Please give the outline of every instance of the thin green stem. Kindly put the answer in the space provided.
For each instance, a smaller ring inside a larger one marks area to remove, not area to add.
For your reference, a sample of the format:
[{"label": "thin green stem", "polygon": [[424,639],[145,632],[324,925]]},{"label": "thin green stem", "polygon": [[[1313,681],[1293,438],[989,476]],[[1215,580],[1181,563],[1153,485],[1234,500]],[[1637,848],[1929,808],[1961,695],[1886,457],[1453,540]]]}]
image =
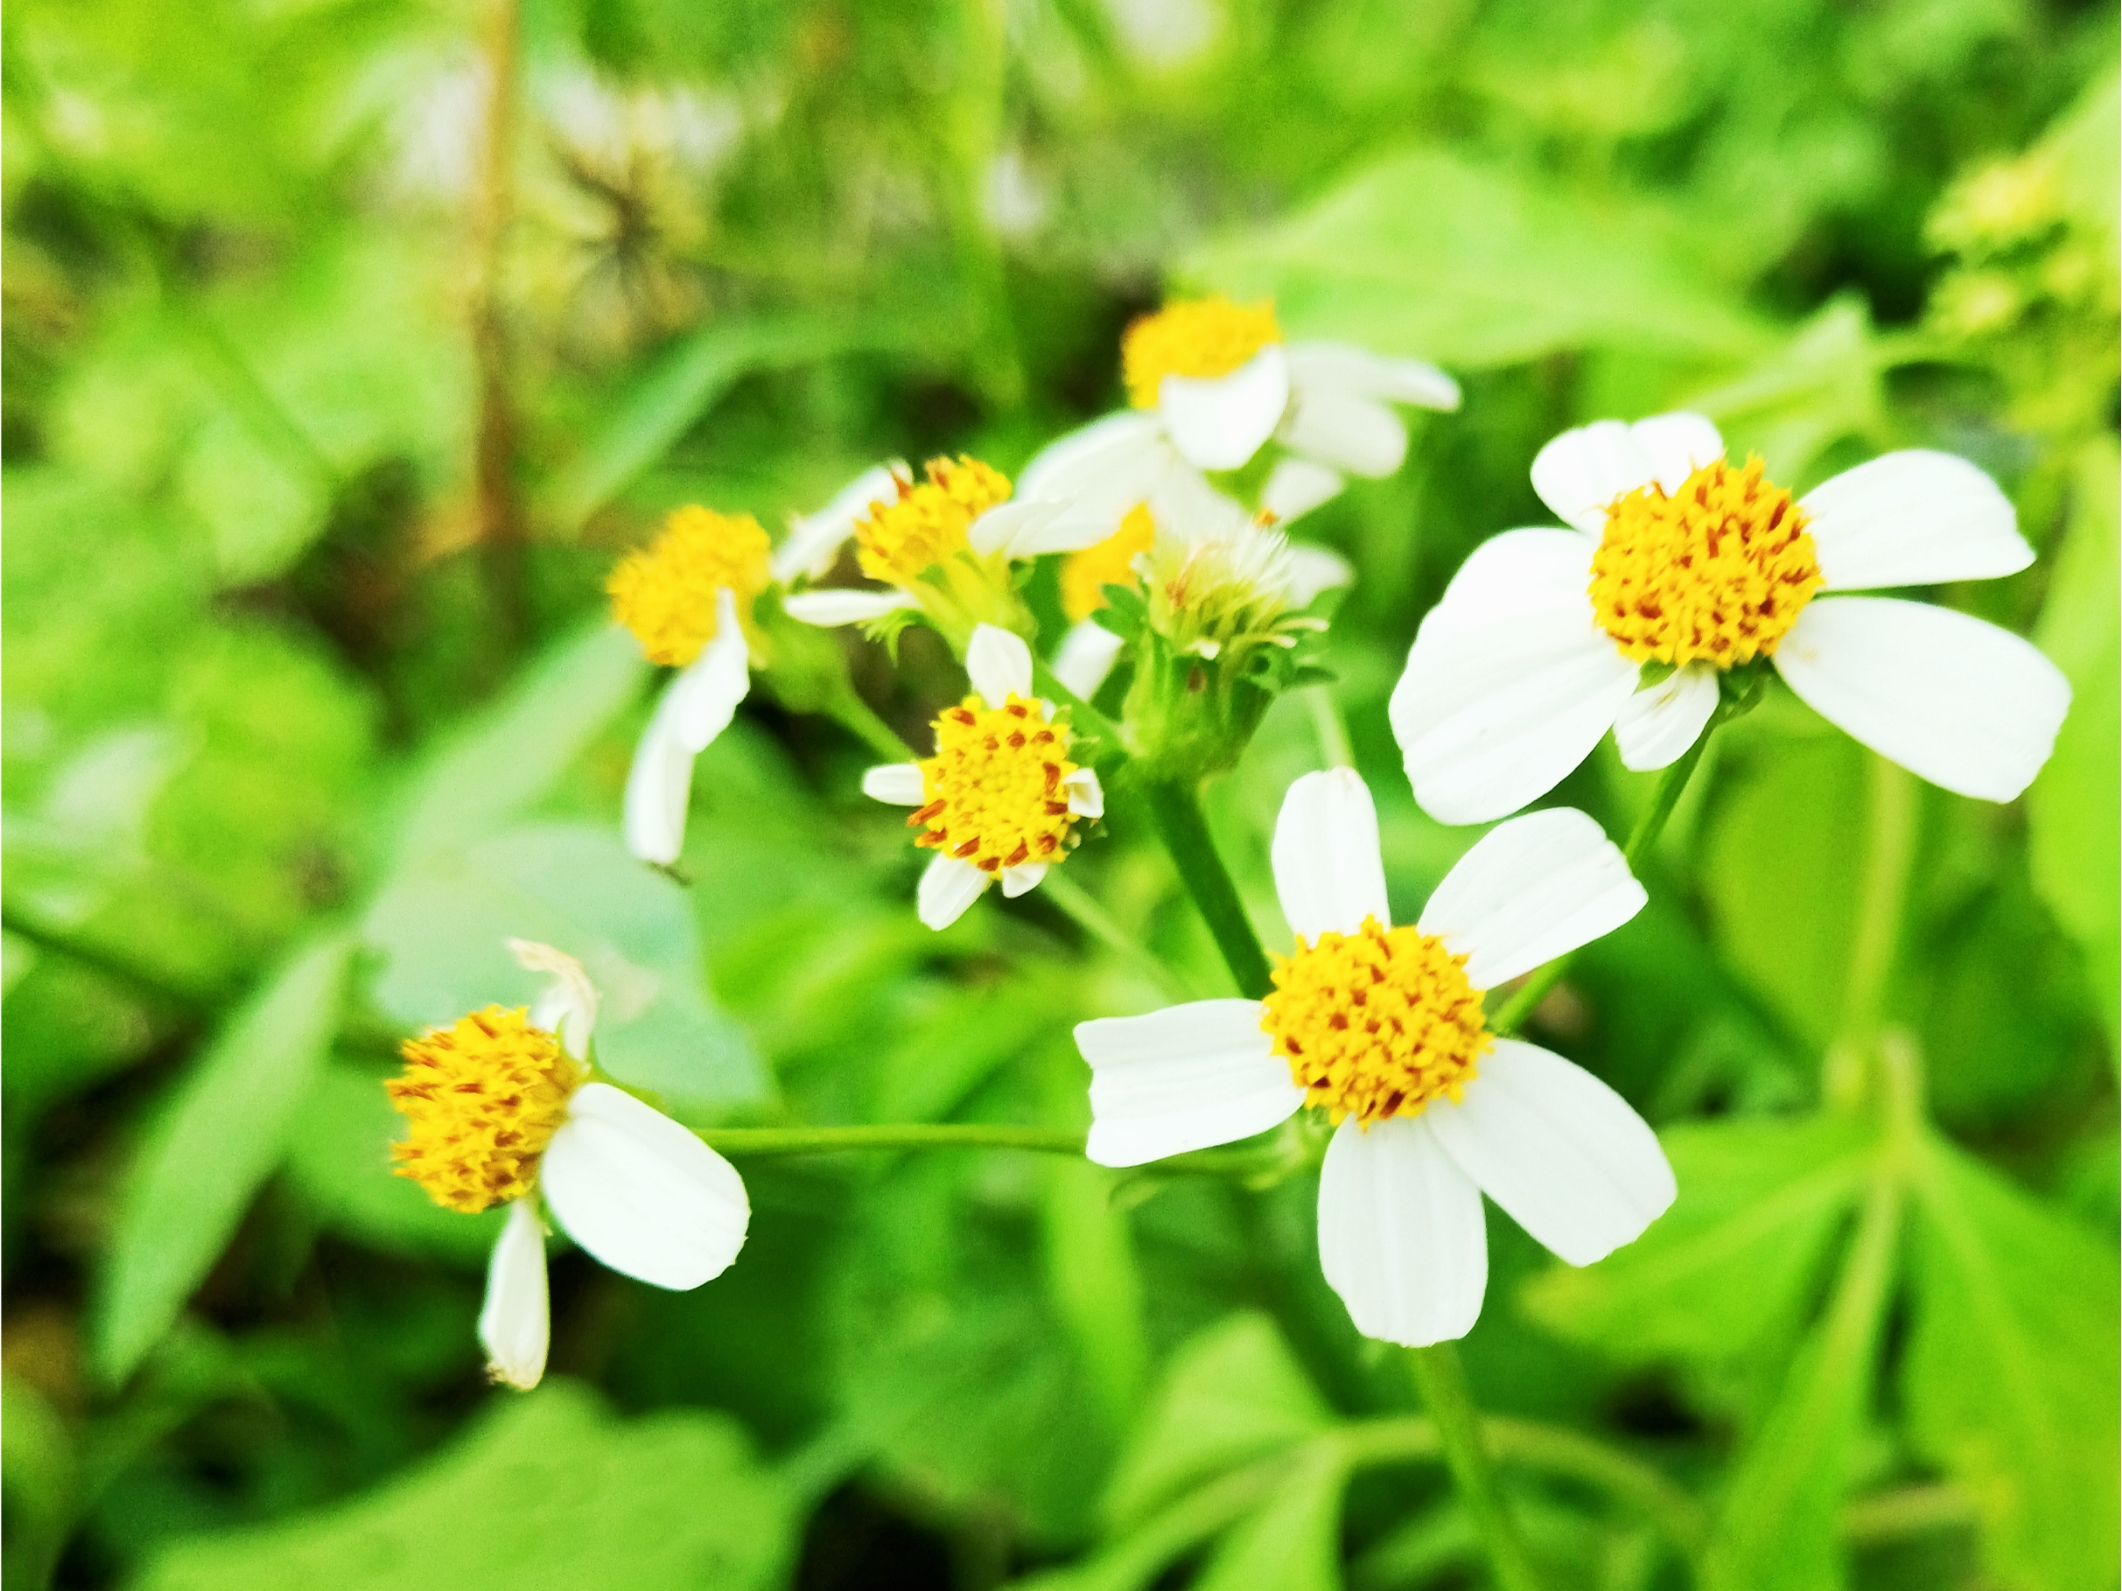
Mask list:
[{"label": "thin green stem", "polygon": [[1870,1093],[1886,991],[1895,956],[1917,837],[1917,791],[1913,775],[1876,754],[1868,760],[1867,859],[1861,885],[1843,1010],[1836,1037],[1827,1054],[1822,1088],[1830,1107],[1846,1111],[1859,1106]]},{"label": "thin green stem", "polygon": [[1417,1391],[1428,1409],[1461,1502],[1474,1523],[1501,1591],[1541,1591],[1542,1581],[1522,1541],[1499,1480],[1480,1419],[1453,1342],[1407,1349],[1407,1360]]},{"label": "thin green stem", "polygon": [[891,762],[911,762],[920,760],[918,754],[868,705],[850,683],[844,683],[831,693],[824,705],[830,717],[881,757]]},{"label": "thin green stem", "polygon": [[1034,684],[1043,696],[1068,709],[1074,730],[1079,737],[1096,737],[1099,742],[1093,761],[1105,767],[1126,759],[1127,753],[1118,726],[1090,703],[1072,691],[1057,678],[1044,660],[1034,659]]},{"label": "thin green stem", "polygon": [[1195,997],[1181,979],[1132,935],[1119,925],[1089,893],[1057,870],[1050,870],[1039,887],[1042,895],[1092,937],[1120,955],[1129,964],[1146,970],[1171,997],[1184,1002]]},{"label": "thin green stem", "polygon": [[1273,989],[1267,957],[1231,877],[1215,847],[1196,789],[1176,781],[1155,781],[1144,787],[1155,823],[1241,994],[1251,998],[1263,998]]},{"label": "thin green stem", "polygon": [[1354,751],[1338,704],[1331,685],[1323,684],[1309,687],[1303,692],[1323,760],[1329,768],[1355,766]]},{"label": "thin green stem", "polygon": [[1081,1156],[1086,1142],[1081,1130],[986,1124],[894,1124],[817,1127],[696,1129],[696,1134],[711,1148],[728,1155],[759,1158],[857,1151],[892,1151],[935,1148],[1002,1149]]}]

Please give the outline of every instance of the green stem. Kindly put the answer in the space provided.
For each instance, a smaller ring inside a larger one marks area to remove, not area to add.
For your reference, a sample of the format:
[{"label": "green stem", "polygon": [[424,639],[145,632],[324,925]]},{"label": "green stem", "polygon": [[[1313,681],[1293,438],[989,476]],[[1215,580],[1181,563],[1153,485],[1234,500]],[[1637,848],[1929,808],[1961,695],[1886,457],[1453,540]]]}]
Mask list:
[{"label": "green stem", "polygon": [[1105,715],[1062,683],[1044,660],[1034,659],[1034,683],[1041,695],[1068,709],[1074,730],[1079,737],[1095,737],[1099,743],[1093,761],[1108,768],[1116,761],[1124,761],[1128,755],[1119,728]]},{"label": "green stem", "polygon": [[861,697],[851,684],[844,683],[828,697],[824,707],[830,717],[881,757],[890,762],[918,762],[919,756]]},{"label": "green stem", "polygon": [[1461,1502],[1474,1523],[1501,1591],[1541,1591],[1542,1581],[1527,1552],[1504,1494],[1453,1342],[1407,1349],[1407,1360],[1417,1390],[1428,1409]]},{"label": "green stem", "polygon": [[[1642,864],[1662,833],[1703,756],[1715,719],[1685,754],[1661,773],[1649,803],[1635,824],[1623,849],[1631,873],[1640,877]],[[1574,956],[1572,951],[1540,967],[1499,1007],[1490,1023],[1491,1030],[1502,1037],[1514,1033],[1552,988],[1561,980]]]},{"label": "green stem", "polygon": [[1050,870],[1038,888],[1042,895],[1092,937],[1120,955],[1129,965],[1145,969],[1172,998],[1184,1002],[1194,998],[1193,992],[1162,961],[1123,928],[1088,893],[1057,870]]},{"label": "green stem", "polygon": [[1869,798],[1866,866],[1861,886],[1842,1017],[1826,1058],[1823,1091],[1830,1107],[1846,1111],[1860,1105],[1869,1092],[1887,985],[1895,955],[1916,842],[1917,792],[1913,776],[1882,757],[1872,756],[1868,768]]},{"label": "green stem", "polygon": [[1304,694],[1322,757],[1329,768],[1355,766],[1353,747],[1331,685],[1323,684],[1306,688]]},{"label": "green stem", "polygon": [[717,1152],[741,1157],[773,1157],[854,1151],[891,1151],[934,1148],[1005,1149],[1081,1156],[1086,1142],[1081,1130],[986,1124],[895,1124],[820,1127],[696,1129],[696,1135]]},{"label": "green stem", "polygon": [[1155,781],[1144,787],[1155,823],[1241,994],[1251,998],[1263,998],[1273,990],[1268,960],[1231,877],[1214,845],[1196,789],[1175,781]]}]

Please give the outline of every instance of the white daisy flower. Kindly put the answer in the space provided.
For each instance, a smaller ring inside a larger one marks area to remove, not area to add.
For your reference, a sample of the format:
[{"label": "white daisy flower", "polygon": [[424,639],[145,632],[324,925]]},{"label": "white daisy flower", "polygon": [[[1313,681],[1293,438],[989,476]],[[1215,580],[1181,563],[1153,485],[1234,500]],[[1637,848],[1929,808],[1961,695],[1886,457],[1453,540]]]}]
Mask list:
[{"label": "white daisy flower", "polygon": [[1269,305],[1239,306],[1219,296],[1171,304],[1129,327],[1123,343],[1123,369],[1132,407],[1065,436],[1042,452],[1023,473],[1024,495],[1066,503],[1056,531],[1087,525],[1094,541],[1112,534],[1128,511],[1145,502],[1162,523],[1184,523],[1208,487],[1201,472],[1240,469],[1272,438],[1288,449],[1263,486],[1261,506],[1281,520],[1291,520],[1337,494],[1347,474],[1374,477],[1392,474],[1405,458],[1406,431],[1393,402],[1451,411],[1461,402],[1458,384],[1435,366],[1329,342],[1286,343]]},{"label": "white daisy flower", "polygon": [[735,1168],[691,1132],[620,1088],[592,1080],[587,1058],[599,1000],[580,963],[545,945],[512,939],[509,946],[523,966],[553,975],[546,992],[531,1010],[488,1007],[404,1043],[405,1073],[385,1085],[393,1104],[410,1122],[408,1138],[393,1145],[397,1173],[418,1182],[438,1205],[471,1214],[507,1201],[509,1213],[492,1255],[478,1329],[495,1380],[526,1390],[541,1380],[551,1332],[540,1200],[577,1244],[611,1269],[660,1287],[689,1291],[729,1267],[744,1243],[750,1215],[746,1191]]},{"label": "white daisy flower", "polygon": [[1866,746],[1946,790],[1997,802],[2016,798],[2048,759],[2071,696],[2063,674],[2027,641],[1993,625],[1928,603],[1840,593],[2008,576],[2033,561],[2010,504],[1987,475],[1963,459],[1921,449],[1891,453],[1838,475],[1799,500],[1764,478],[1758,458],[1735,468],[1713,423],[1681,412],[1629,424],[1607,420],[1557,436],[1533,461],[1534,489],[1573,529],[1511,529],[1476,548],[1421,626],[1391,705],[1391,719],[1421,806],[1445,823],[1486,822],[1551,790],[1613,727],[1623,764],[1639,771],[1666,767],[1692,747],[1720,701],[1720,675],[1766,658],[1799,697]]},{"label": "white daisy flower", "polygon": [[1567,1263],[1587,1265],[1637,1237],[1675,1198],[1674,1176],[1652,1131],[1606,1084],[1549,1051],[1486,1031],[1481,994],[1626,923],[1647,899],[1619,851],[1585,814],[1564,808],[1537,812],[1501,825],[1476,843],[1438,886],[1415,927],[1391,927],[1373,800],[1351,769],[1301,777],[1288,791],[1271,846],[1274,881],[1297,942],[1266,1000],[1216,999],[1077,1026],[1077,1044],[1092,1069],[1090,1159],[1121,1168],[1241,1139],[1271,1129],[1309,1103],[1338,1123],[1322,1168],[1318,1215],[1322,1268],[1364,1334],[1415,1347],[1465,1335],[1478,1316],[1487,1275],[1482,1192]]},{"label": "white daisy flower", "polygon": [[907,825],[922,829],[914,843],[937,851],[918,888],[919,920],[932,929],[948,928],[997,878],[1009,898],[1028,892],[1077,844],[1074,823],[1103,816],[1103,793],[1094,770],[1068,761],[1073,737],[1065,716],[1057,716],[1052,704],[1034,697],[1032,657],[1022,638],[986,623],[972,634],[965,663],[974,692],[935,720],[936,754],[923,762],[872,767],[862,780],[865,794],[889,804],[916,808]]}]

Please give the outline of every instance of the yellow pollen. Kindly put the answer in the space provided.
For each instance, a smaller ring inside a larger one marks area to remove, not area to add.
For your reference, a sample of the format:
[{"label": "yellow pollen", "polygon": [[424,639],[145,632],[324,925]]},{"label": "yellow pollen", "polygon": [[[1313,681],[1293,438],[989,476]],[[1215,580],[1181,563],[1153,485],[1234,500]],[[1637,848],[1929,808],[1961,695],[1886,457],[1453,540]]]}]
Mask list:
[{"label": "yellow pollen", "polygon": [[694,505],[674,510],[654,544],[628,554],[612,571],[606,583],[617,620],[636,635],[651,663],[682,668],[694,661],[718,630],[717,591],[725,587],[733,591],[740,614],[748,614],[752,600],[769,585],[769,539],[752,515],[726,516]]},{"label": "yellow pollen", "polygon": [[1752,456],[1741,471],[1721,460],[1697,470],[1669,498],[1655,482],[1619,498],[1610,508],[1589,591],[1598,622],[1631,660],[1680,666],[1699,660],[1726,669],[1772,653],[1822,582],[1812,539],[1804,528],[1807,517],[1787,491],[1763,479],[1763,461]]},{"label": "yellow pollen", "polygon": [[1300,937],[1294,954],[1275,967],[1262,1023],[1311,1105],[1324,1107],[1336,1124],[1352,1114],[1363,1124],[1394,1116],[1414,1116],[1441,1093],[1456,1102],[1477,1074],[1477,1058],[1493,1046],[1483,1016],[1481,994],[1471,988],[1463,970],[1467,957],[1448,952],[1441,939],[1411,927],[1386,928],[1368,917],[1357,934],[1324,933],[1309,945]]},{"label": "yellow pollen", "polygon": [[539,1158],[565,1117],[568,1099],[583,1079],[582,1069],[563,1050],[554,1034],[530,1025],[526,1011],[492,1006],[404,1043],[405,1072],[384,1085],[394,1107],[410,1119],[409,1137],[392,1145],[396,1173],[418,1182],[439,1206],[473,1214],[531,1191]]},{"label": "yellow pollen", "polygon": [[1156,408],[1162,377],[1216,378],[1236,371],[1266,346],[1283,341],[1271,300],[1241,307],[1220,294],[1201,299],[1181,301],[1135,321],[1124,332],[1122,347],[1123,374],[1132,407]]},{"label": "yellow pollen", "polygon": [[1009,499],[1012,489],[1010,479],[977,459],[963,455],[956,461],[941,457],[926,464],[927,481],[919,485],[901,478],[896,502],[871,502],[869,516],[856,525],[858,563],[871,579],[902,586],[912,583],[926,570],[967,549],[970,523],[987,509]]},{"label": "yellow pollen", "polygon": [[992,875],[1007,867],[1059,861],[1072,843],[1068,780],[1077,767],[1066,758],[1073,740],[1066,722],[1048,722],[1042,704],[1012,695],[1004,706],[989,709],[977,694],[944,711],[935,722],[937,754],[921,763],[925,802],[908,820],[908,826],[924,829],[914,843],[965,859]]},{"label": "yellow pollen", "polygon": [[1066,557],[1060,573],[1061,607],[1070,622],[1078,622],[1108,605],[1102,589],[1105,585],[1139,586],[1140,580],[1133,567],[1136,556],[1149,550],[1156,534],[1154,522],[1146,504],[1131,509],[1111,537]]}]

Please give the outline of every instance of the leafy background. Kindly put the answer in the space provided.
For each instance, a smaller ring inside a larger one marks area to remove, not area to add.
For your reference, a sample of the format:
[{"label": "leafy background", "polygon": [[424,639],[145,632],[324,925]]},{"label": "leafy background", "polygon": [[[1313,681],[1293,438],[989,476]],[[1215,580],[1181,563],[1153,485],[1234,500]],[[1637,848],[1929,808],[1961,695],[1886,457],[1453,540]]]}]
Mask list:
[{"label": "leafy background", "polygon": [[[1462,414],[1419,419],[1407,466],[1304,523],[1361,571],[1330,638],[1340,701],[1383,811],[1393,895],[1410,911],[1474,834],[1424,820],[1399,773],[1382,706],[1419,616],[1482,536],[1544,518],[1524,474],[1539,443],[1574,421],[1691,403],[1799,487],[1893,445],[1950,447],[2004,481],[2042,558],[2015,578],[1932,595],[2037,637],[2077,692],[2055,759],[2023,801],[2000,810],[1896,780],[1785,694],[1725,735],[1654,861],[1652,908],[1578,964],[1534,1031],[1624,1090],[1666,1136],[1681,1202],[1635,1247],[1577,1273],[1495,1218],[1490,1302],[1464,1352],[1520,1511],[1567,1586],[2080,1590],[2116,1580],[2117,877],[2116,34],[2112,8],[2019,0],[1667,0],[1587,4],[1081,0],[831,3],[20,0],[5,30],[5,1572],[21,1587],[661,1586],[1442,1587],[1481,1583],[1478,1555],[1396,1358],[1357,1338],[1317,1271],[1308,1176],[1256,1188],[997,1153],[753,1163],[754,1238],[724,1279],[670,1296],[556,1255],[554,1376],[529,1397],[486,1389],[472,1333],[491,1222],[443,1214],[386,1172],[383,1077],[405,1032],[529,990],[499,939],[528,934],[582,953],[611,996],[608,1061],[695,1122],[1083,1121],[1070,1022],[1163,998],[1034,895],[931,936],[912,919],[915,854],[856,790],[862,749],[771,678],[701,764],[683,888],[624,859],[616,804],[650,674],[600,612],[604,570],[682,501],[783,518],[880,458],[972,449],[1013,470],[1048,436],[1115,403],[1117,333],[1169,288],[1274,295],[1286,327],[1445,362],[1466,381]],[[1124,802],[1069,871],[1205,994],[1227,987],[1167,863]],[[1258,919],[1277,927],[1263,849],[1281,788],[1320,756],[1302,702],[1289,700],[1212,803]],[[850,642],[859,686],[907,734],[959,688],[948,658],[912,634],[897,668]],[[1620,828],[1646,792],[1606,751],[1557,794]]]}]

